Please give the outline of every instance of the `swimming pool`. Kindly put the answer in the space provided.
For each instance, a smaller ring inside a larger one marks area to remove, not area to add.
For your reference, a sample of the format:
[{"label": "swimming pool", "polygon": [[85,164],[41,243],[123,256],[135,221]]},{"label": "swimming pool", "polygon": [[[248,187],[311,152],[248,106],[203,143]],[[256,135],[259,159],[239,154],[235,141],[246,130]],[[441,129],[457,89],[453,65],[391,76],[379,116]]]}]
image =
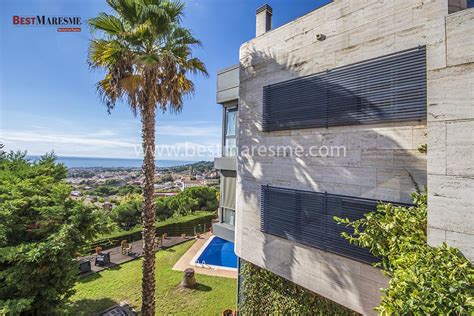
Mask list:
[{"label": "swimming pool", "polygon": [[198,253],[193,260],[192,264],[199,266],[206,267],[221,269],[236,270],[237,268],[237,257],[234,251],[234,243],[225,240],[216,236],[212,236],[201,249]]}]

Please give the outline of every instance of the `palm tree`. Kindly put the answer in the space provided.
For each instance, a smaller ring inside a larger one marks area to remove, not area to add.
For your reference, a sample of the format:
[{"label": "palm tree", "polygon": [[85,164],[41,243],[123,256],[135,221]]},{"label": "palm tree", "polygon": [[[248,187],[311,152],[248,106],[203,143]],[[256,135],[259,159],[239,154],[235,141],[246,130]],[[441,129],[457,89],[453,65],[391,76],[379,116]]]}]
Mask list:
[{"label": "palm tree", "polygon": [[143,191],[144,195],[144,205],[142,213],[144,250],[143,255],[142,298],[142,315],[155,315],[155,217],[154,194],[155,154],[155,114],[157,107],[163,112],[169,111],[176,113],[182,110],[184,96],[193,93],[195,87],[187,75],[200,73],[208,76],[202,60],[192,57],[191,46],[200,45],[200,41],[193,37],[189,30],[179,26],[183,15],[184,3],[173,0],[106,0],[114,13],[113,15],[102,12],[96,17],[89,20],[92,31],[99,31],[102,36],[98,38],[93,38],[90,42],[88,61],[92,69],[105,69],[105,77],[97,83],[97,89],[110,114],[117,101],[126,101],[135,115],[139,114],[142,124],[142,139],[144,155],[143,167],[144,177]]}]

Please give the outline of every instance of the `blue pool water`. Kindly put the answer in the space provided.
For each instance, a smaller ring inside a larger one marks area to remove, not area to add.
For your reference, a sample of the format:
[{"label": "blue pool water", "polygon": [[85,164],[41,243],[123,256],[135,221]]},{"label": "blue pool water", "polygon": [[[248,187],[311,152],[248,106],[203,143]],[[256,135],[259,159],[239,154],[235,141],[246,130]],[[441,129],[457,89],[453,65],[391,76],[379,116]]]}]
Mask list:
[{"label": "blue pool water", "polygon": [[234,251],[234,243],[225,240],[215,236],[210,242],[201,254],[197,260],[197,263],[204,263],[210,265],[220,266],[232,268],[237,268],[237,257]]}]

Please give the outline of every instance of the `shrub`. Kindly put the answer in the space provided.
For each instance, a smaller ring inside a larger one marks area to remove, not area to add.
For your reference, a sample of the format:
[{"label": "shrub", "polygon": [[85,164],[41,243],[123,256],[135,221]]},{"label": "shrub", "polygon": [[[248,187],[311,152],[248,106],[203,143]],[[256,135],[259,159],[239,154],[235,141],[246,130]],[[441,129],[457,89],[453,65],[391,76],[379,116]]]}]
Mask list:
[{"label": "shrub", "polygon": [[0,314],[16,315],[21,314],[53,314],[57,312],[58,306],[71,295],[78,270],[78,263],[73,259],[81,246],[101,229],[101,217],[94,207],[86,206],[80,201],[76,201],[69,198],[72,189],[64,180],[66,176],[66,167],[56,163],[54,155],[45,155],[38,161],[33,163],[25,160],[25,153],[1,153],[0,158]]},{"label": "shrub", "polygon": [[160,197],[155,200],[156,215],[156,219],[159,220],[163,220],[172,216],[174,212],[177,207],[174,202],[175,202],[175,197],[171,196],[167,197]]},{"label": "shrub", "polygon": [[212,211],[217,210],[219,203],[217,189],[203,186],[201,187],[193,187],[186,189],[175,196],[167,197],[160,197],[155,200],[156,213],[157,219],[164,219],[173,216],[179,216],[188,215],[198,211]]},{"label": "shrub", "polygon": [[307,290],[267,270],[258,267],[248,262],[241,260],[241,274],[242,278],[241,291],[241,300],[239,308],[239,314],[244,315],[358,315],[358,314],[332,301]]},{"label": "shrub", "polygon": [[162,175],[159,180],[160,180],[161,183],[172,182],[174,181],[174,179],[171,173],[167,173],[167,174]]},{"label": "shrub", "polygon": [[[156,235],[159,236],[167,232],[168,236],[179,236],[183,233],[188,235],[192,235],[197,232],[206,232],[212,226],[212,221],[217,215],[213,212],[197,212],[192,215],[170,218],[161,222],[156,222]],[[81,249],[83,254],[87,254],[93,252],[96,246],[101,246],[105,249],[115,247],[120,245],[121,241],[125,239],[130,242],[142,239],[142,229],[139,225],[128,231],[116,231],[110,234],[102,236],[87,244]]]},{"label": "shrub", "polygon": [[142,189],[140,186],[136,185],[135,185],[125,184],[127,185],[120,186],[117,190],[116,194],[120,196],[123,196],[131,194],[142,194]]},{"label": "shrub", "polygon": [[427,224],[427,198],[426,193],[413,193],[415,207],[404,207],[383,203],[379,204],[376,212],[366,214],[362,219],[351,221],[347,219],[335,218],[338,223],[354,228],[353,234],[342,234],[350,242],[369,249],[372,254],[382,259],[376,266],[382,267],[384,273],[391,278],[388,288],[383,290],[385,294],[377,310],[383,315],[399,314],[419,315],[435,314],[452,315],[468,315],[473,313],[473,293],[474,270],[472,265],[457,249],[449,247],[445,244],[439,247],[432,247],[427,244],[426,228]]},{"label": "shrub", "polygon": [[143,198],[139,195],[129,195],[122,200],[120,204],[113,209],[111,215],[112,219],[123,229],[129,229],[136,225],[140,223],[141,219],[141,213],[143,206]]},{"label": "shrub", "polygon": [[216,189],[203,186],[201,187],[193,187],[186,189],[175,197],[176,199],[176,204],[177,208],[175,210],[175,215],[186,215],[196,211],[203,210],[216,210],[218,207],[218,202],[217,198]]}]

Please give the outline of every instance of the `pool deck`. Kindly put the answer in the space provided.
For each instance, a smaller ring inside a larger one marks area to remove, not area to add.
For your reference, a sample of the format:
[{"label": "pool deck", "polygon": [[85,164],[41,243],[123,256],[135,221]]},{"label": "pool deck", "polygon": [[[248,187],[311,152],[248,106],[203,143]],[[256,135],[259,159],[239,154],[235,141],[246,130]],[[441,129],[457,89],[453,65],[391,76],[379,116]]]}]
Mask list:
[{"label": "pool deck", "polygon": [[[216,276],[237,279],[237,271],[225,270],[223,269],[207,268],[195,266],[190,264],[192,260],[203,246],[206,242],[212,235],[211,233],[207,233],[200,236],[191,247],[176,263],[173,267],[173,270],[178,271],[183,271],[188,268],[193,268],[197,274],[202,274],[212,276]],[[198,283],[200,281],[197,279]]]}]

